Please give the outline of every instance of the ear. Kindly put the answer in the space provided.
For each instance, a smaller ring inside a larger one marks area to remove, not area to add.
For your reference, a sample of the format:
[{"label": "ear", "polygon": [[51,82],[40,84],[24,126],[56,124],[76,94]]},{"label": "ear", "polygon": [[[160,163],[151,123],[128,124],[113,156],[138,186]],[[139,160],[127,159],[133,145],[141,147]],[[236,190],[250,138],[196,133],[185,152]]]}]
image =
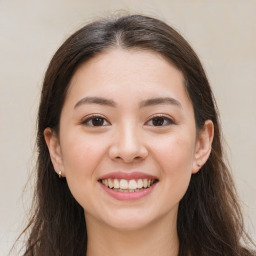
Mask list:
[{"label": "ear", "polygon": [[61,176],[64,177],[65,177],[64,171],[64,167],[62,158],[61,149],[58,136],[57,135],[51,128],[46,128],[44,131],[44,137],[49,151],[52,163],[56,172],[58,175],[61,170]]},{"label": "ear", "polygon": [[214,135],[214,126],[212,121],[211,120],[207,120],[199,133],[196,144],[196,148],[194,160],[193,164],[193,168],[192,172],[193,174],[197,173],[200,169],[205,163],[208,159],[211,152],[211,148]]}]

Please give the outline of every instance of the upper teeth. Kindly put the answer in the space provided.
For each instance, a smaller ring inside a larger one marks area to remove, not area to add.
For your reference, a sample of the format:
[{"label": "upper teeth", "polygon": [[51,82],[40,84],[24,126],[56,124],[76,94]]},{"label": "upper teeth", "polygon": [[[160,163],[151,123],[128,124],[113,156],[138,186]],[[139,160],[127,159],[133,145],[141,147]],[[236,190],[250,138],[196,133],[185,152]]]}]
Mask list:
[{"label": "upper teeth", "polygon": [[122,179],[104,179],[100,181],[106,186],[110,188],[121,189],[125,189],[134,190],[142,188],[146,188],[151,186],[153,184],[154,180],[150,179],[140,179],[136,180],[134,179],[130,180]]}]

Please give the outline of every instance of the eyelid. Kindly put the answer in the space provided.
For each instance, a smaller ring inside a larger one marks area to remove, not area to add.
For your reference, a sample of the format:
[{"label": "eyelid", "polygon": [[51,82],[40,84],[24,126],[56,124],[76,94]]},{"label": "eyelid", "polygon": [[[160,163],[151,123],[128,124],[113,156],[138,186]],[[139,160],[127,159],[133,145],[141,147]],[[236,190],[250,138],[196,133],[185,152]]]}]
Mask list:
[{"label": "eyelid", "polygon": [[161,118],[162,118],[166,120],[168,120],[169,123],[166,125],[159,126],[149,125],[150,126],[161,128],[162,127],[164,127],[175,124],[177,123],[175,122],[174,118],[170,117],[169,115],[163,114],[155,114],[151,116],[150,116],[146,122],[145,121],[146,126],[148,122],[151,121],[152,121],[152,119],[160,117]]},{"label": "eyelid", "polygon": [[[106,116],[105,118],[102,114],[91,114],[86,116],[85,116],[80,123],[80,124],[84,125],[88,127],[94,127],[98,128],[110,125],[112,124],[107,120]],[[95,118],[101,118],[109,124],[105,125],[97,126],[90,125],[87,123],[93,119]]]}]

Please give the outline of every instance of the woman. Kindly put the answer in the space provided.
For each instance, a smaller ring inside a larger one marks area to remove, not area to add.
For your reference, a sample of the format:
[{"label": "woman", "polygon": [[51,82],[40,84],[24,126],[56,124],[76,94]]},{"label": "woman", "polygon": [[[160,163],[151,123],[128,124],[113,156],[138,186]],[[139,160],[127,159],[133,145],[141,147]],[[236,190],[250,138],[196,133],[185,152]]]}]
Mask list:
[{"label": "woman", "polygon": [[85,255],[89,256],[106,255],[215,255],[253,255],[240,244],[242,238],[249,238],[245,235],[241,214],[232,180],[223,159],[220,130],[216,108],[211,90],[206,76],[197,56],[186,41],[173,29],[159,20],[139,15],[132,15],[113,19],[100,20],[83,27],[64,42],[52,59],[45,75],[38,118],[38,161],[37,184],[35,196],[35,212],[27,228],[29,235],[25,255]]}]

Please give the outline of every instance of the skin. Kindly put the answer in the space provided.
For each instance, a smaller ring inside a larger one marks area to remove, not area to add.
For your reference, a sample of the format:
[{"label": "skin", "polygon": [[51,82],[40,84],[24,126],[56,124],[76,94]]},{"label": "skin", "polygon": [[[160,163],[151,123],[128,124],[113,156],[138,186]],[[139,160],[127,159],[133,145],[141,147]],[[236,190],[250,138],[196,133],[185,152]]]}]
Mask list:
[{"label": "skin", "polygon": [[[54,167],[56,172],[62,171],[62,176],[66,178],[71,192],[75,198],[84,209],[88,236],[88,244],[87,255],[91,256],[104,255],[165,255],[178,255],[179,244],[176,227],[178,206],[187,189],[191,176],[199,171],[201,165],[206,162],[210,154],[213,135],[213,125],[211,121],[206,121],[202,130],[197,133],[192,104],[185,89],[183,76],[181,72],[159,55],[154,52],[117,49],[111,49],[97,56],[80,66],[72,78],[67,96],[61,114],[59,135],[47,127],[44,133]],[[137,200],[117,200],[105,192],[98,180],[102,176],[112,172],[140,172],[156,176],[158,181],[153,190],[146,196]],[[99,97],[113,101],[114,106],[83,101],[85,97]],[[145,105],[145,101],[149,99],[168,97],[176,101]],[[100,119],[100,126],[94,126],[96,119],[87,119],[96,114]],[[160,125],[156,127],[156,116],[160,118]]]}]

